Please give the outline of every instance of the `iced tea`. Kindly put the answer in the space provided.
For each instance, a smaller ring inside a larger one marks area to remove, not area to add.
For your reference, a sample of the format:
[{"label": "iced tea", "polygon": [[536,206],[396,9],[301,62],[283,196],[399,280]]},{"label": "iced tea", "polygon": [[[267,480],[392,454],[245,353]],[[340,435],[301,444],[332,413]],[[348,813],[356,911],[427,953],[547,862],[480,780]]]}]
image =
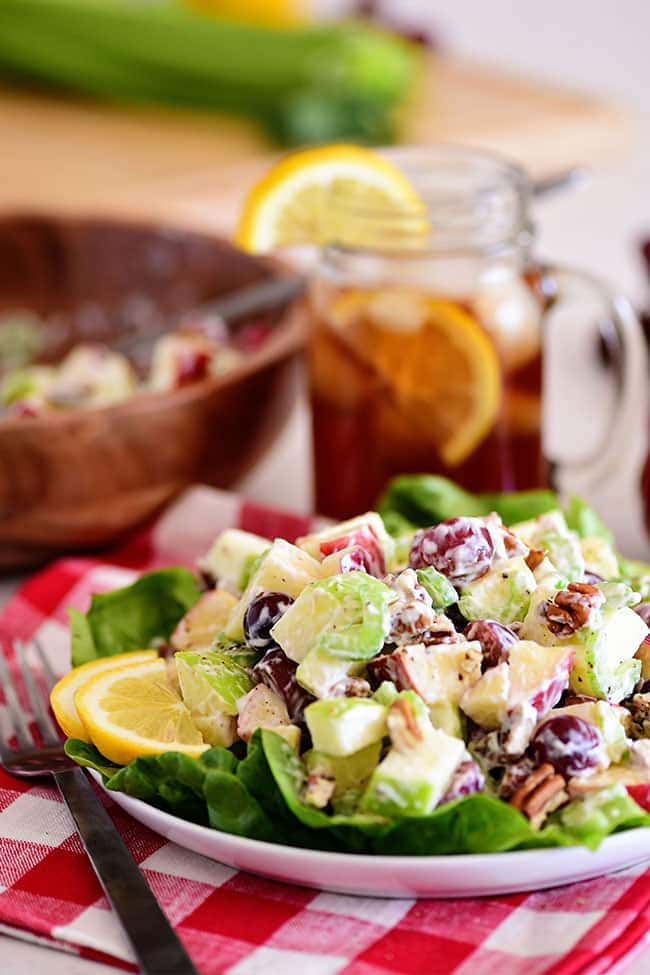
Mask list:
[{"label": "iced tea", "polygon": [[313,324],[309,355],[317,511],[339,519],[373,506],[390,477],[401,473],[422,472],[445,474],[474,492],[535,488],[548,483],[541,439],[542,360],[541,321],[549,300],[543,274],[502,267],[479,279],[468,290],[416,287],[410,282],[360,286],[322,275],[313,287]]}]

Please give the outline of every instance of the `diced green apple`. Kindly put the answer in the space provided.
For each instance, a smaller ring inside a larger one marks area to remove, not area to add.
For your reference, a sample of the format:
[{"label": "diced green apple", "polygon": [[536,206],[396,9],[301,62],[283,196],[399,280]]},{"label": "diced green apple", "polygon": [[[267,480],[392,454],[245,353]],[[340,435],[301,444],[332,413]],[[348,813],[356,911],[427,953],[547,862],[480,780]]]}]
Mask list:
[{"label": "diced green apple", "polygon": [[364,572],[350,572],[316,582],[304,589],[271,630],[271,634],[290,659],[300,663],[312,650],[320,650],[347,660],[368,660],[381,650],[390,625],[388,606],[396,597],[394,590]]},{"label": "diced green apple", "polygon": [[465,754],[464,741],[437,729],[431,729],[426,738],[407,752],[401,752],[393,747],[373,773],[360,805],[364,811],[386,816],[400,816],[415,817],[428,815],[435,807],[448,787],[455,770]]},{"label": "diced green apple", "polygon": [[610,543],[599,535],[581,538],[580,542],[586,570],[600,576],[606,580],[615,579],[619,574],[618,559]]},{"label": "diced green apple", "polygon": [[252,682],[243,668],[222,655],[213,651],[201,652],[184,651],[176,654],[174,659],[182,697],[190,712],[193,720],[208,743],[228,747],[236,740],[237,700],[251,689]]},{"label": "diced green apple", "polygon": [[225,631],[232,640],[243,640],[243,619],[248,605],[260,592],[267,591],[283,593],[295,599],[307,585],[320,578],[320,564],[305,552],[282,539],[276,539],[266,553],[261,558],[260,564],[249,580],[248,584],[241,598],[231,611]]},{"label": "diced green apple", "polygon": [[300,663],[296,671],[296,679],[298,683],[316,697],[321,698],[329,696],[338,683],[349,677],[357,677],[363,673],[365,665],[364,661],[348,661],[321,649],[312,649]]},{"label": "diced green apple", "polygon": [[546,551],[551,561],[561,576],[569,581],[576,581],[583,578],[585,570],[585,563],[579,538],[574,533],[562,534],[554,532],[547,532],[539,535],[537,540],[538,546]]},{"label": "diced green apple", "polygon": [[448,734],[464,740],[466,723],[460,710],[459,704],[451,701],[439,701],[429,706],[429,715],[432,726],[444,731]]},{"label": "diced green apple", "polygon": [[462,587],[459,609],[466,618],[471,620],[488,618],[504,624],[523,620],[529,607],[531,596],[537,587],[535,577],[522,556],[501,561],[480,578]]},{"label": "diced green apple", "polygon": [[384,680],[372,695],[374,700],[386,707],[389,707],[398,696],[399,692],[395,684],[389,680]]},{"label": "diced green apple", "polygon": [[194,716],[195,712],[207,715],[216,711],[221,711],[235,716],[238,712],[237,701],[252,689],[253,683],[245,669],[223,654],[213,651],[196,652],[192,651],[184,651],[176,654],[174,658],[183,699]]},{"label": "diced green apple", "polygon": [[641,673],[641,661],[634,657],[648,633],[648,628],[639,615],[627,606],[606,614],[601,628],[593,629],[583,626],[570,640],[575,643],[575,658],[570,683],[571,689],[576,693],[589,695],[615,703],[619,702],[630,694]]},{"label": "diced green apple", "polygon": [[511,526],[512,531],[531,548],[544,549],[559,574],[570,581],[581,579],[584,573],[585,565],[579,537],[568,528],[563,514],[559,510],[545,513],[532,520]]},{"label": "diced green apple", "polygon": [[308,774],[319,775],[335,780],[335,788],[334,797],[338,797],[349,791],[362,789],[378,764],[381,751],[381,741],[379,740],[353,753],[340,758],[312,748],[303,755]]},{"label": "diced green apple", "polygon": [[570,531],[563,513],[558,508],[541,514],[532,519],[511,525],[510,530],[527,545],[531,548],[536,548],[539,536],[550,531],[567,536]]},{"label": "diced green apple", "polygon": [[382,739],[386,733],[386,708],[371,699],[370,698],[330,698],[314,702],[305,709],[305,717],[314,748],[329,755],[338,756],[348,756]]},{"label": "diced green apple", "polygon": [[549,558],[546,555],[533,571],[538,589],[542,588],[547,590],[551,589],[554,591],[558,589],[566,588],[569,580],[559,572]]},{"label": "diced green apple", "polygon": [[233,528],[223,531],[216,539],[201,561],[202,566],[216,579],[219,586],[228,588],[234,592],[241,592],[245,588],[247,569],[253,559],[257,558],[271,547],[271,541],[256,534]]}]

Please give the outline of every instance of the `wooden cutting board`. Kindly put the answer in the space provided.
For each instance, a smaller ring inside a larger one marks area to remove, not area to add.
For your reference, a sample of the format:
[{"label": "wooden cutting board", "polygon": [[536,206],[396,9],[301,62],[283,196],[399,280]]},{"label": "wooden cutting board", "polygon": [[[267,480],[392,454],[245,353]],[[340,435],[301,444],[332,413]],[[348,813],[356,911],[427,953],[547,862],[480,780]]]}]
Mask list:
[{"label": "wooden cutting board", "polygon": [[[0,208],[89,210],[171,218],[192,225],[226,230],[232,225],[243,193],[272,157],[272,150],[253,123],[223,117],[153,108],[126,109],[87,101],[54,98],[0,89]],[[632,115],[599,98],[504,73],[478,65],[449,59],[431,61],[404,115],[404,141],[410,143],[457,142],[495,149],[523,161],[536,175],[577,163],[595,165],[632,144],[635,125]]]}]

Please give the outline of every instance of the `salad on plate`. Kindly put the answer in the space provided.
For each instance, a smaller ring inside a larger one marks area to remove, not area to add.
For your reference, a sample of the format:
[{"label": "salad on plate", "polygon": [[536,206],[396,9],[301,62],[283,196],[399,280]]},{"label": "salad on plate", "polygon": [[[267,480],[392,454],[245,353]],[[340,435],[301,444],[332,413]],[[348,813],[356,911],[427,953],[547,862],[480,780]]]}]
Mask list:
[{"label": "salad on plate", "polygon": [[474,496],[439,477],[415,476],[395,479],[376,512],[369,512],[290,542],[228,528],[208,548],[197,576],[182,567],[153,571],[123,589],[94,596],[87,614],[71,611],[73,669],[52,690],[52,707],[67,736],[67,755],[102,774],[104,784],[186,819],[237,835],[323,850],[415,855],[489,852],[580,844],[595,847],[613,831],[650,824],[650,568],[620,558],[603,523],[579,498],[562,510],[552,492]]}]

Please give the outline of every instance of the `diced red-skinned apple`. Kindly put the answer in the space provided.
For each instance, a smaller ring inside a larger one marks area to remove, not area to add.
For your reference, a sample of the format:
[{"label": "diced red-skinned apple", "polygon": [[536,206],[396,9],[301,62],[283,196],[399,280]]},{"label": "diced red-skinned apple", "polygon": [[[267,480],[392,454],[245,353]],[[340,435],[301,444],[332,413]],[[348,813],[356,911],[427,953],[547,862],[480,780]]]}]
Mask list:
[{"label": "diced red-skinned apple", "polygon": [[373,682],[378,685],[385,680],[393,681],[399,690],[412,690],[429,704],[439,701],[458,702],[465,691],[481,678],[482,653],[479,642],[460,642],[456,643],[430,645],[414,644],[401,647],[391,654],[375,658],[368,663],[368,672]]},{"label": "diced red-skinned apple", "polygon": [[392,540],[386,531],[381,518],[376,512],[369,512],[365,514],[325,529],[320,532],[297,539],[297,545],[315,558],[323,559],[341,550],[357,547],[361,548],[366,555],[366,570],[371,574],[382,578],[386,571],[386,563],[390,558],[393,548]]},{"label": "diced red-skinned apple", "polygon": [[383,551],[376,534],[370,526],[363,526],[357,530],[331,540],[325,541],[320,544],[320,553],[323,558],[345,549],[356,548],[365,554],[365,566],[367,573],[382,578],[386,573],[386,562]]},{"label": "diced red-skinned apple", "polygon": [[460,701],[461,709],[479,726],[489,731],[495,730],[503,724],[508,714],[509,695],[511,686],[509,666],[505,661],[495,667],[489,668],[476,683],[463,694]]},{"label": "diced red-skinned apple", "polygon": [[172,333],[165,336],[157,342],[154,350],[149,381],[150,388],[156,391],[162,391],[179,388],[189,383],[201,380],[209,375],[216,348],[215,344],[202,336],[177,333]]},{"label": "diced red-skinned apple", "polygon": [[623,785],[632,798],[645,809],[650,810],[650,785],[647,774],[638,769],[626,765],[613,765],[606,769],[587,775],[576,776],[568,780],[568,791],[572,798],[584,797],[590,793],[618,785]]},{"label": "diced red-skinned apple", "polygon": [[224,590],[214,589],[204,593],[197,602],[178,623],[170,638],[171,646],[178,651],[207,649],[216,635],[224,629],[231,611],[237,600],[234,596]]},{"label": "diced red-skinned apple", "polygon": [[351,571],[365,571],[369,572],[369,564],[370,560],[366,551],[359,546],[351,546],[334,552],[324,558],[321,563],[321,569],[323,577],[327,577]]},{"label": "diced red-skinned apple", "polygon": [[642,783],[644,784],[627,785],[626,788],[629,795],[639,806],[647,812],[650,812],[650,783]]},{"label": "diced red-skinned apple", "polygon": [[281,735],[293,747],[297,749],[300,742],[301,732],[299,728],[291,723],[287,709],[282,698],[264,684],[258,684],[246,695],[239,701],[238,708],[237,733],[241,739],[247,742],[257,728],[269,729]]},{"label": "diced red-skinned apple", "polygon": [[540,719],[555,705],[568,685],[569,676],[574,651],[574,647],[543,647],[531,641],[519,641],[510,648],[509,662],[487,670],[476,684],[464,693],[460,702],[462,710],[485,730],[495,730],[501,726],[510,712],[518,705],[526,704],[535,709]]},{"label": "diced red-skinned apple", "polygon": [[556,704],[567,687],[575,648],[570,646],[541,647],[532,641],[520,641],[511,648],[509,661],[511,685],[508,704],[510,709],[520,703],[528,703],[537,710],[538,717],[542,717]]}]

